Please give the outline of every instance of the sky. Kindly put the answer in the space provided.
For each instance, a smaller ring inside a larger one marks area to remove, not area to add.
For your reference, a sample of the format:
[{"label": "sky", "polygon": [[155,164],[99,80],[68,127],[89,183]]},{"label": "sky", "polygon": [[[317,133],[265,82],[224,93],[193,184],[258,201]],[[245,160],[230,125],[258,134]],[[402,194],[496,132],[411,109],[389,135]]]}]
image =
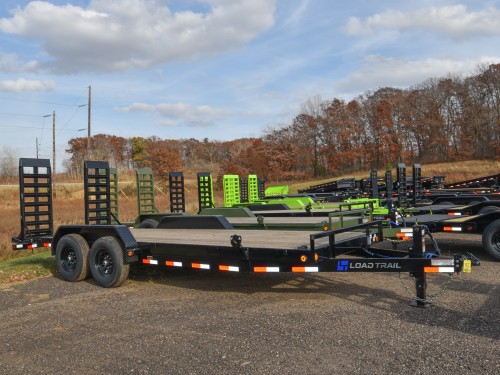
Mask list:
[{"label": "sky", "polygon": [[155,136],[165,139],[231,140],[244,137],[260,137],[269,129],[289,125],[310,98],[349,100],[367,91],[385,87],[407,88],[434,77],[475,74],[479,65],[500,63],[500,1],[361,0],[124,0],[24,1],[1,0],[0,7],[0,156],[8,153],[20,157],[37,157],[52,159],[53,135],[55,135],[57,169],[69,155],[64,151],[70,138],[87,136],[89,87],[91,87],[91,133],[119,135],[126,138]]}]

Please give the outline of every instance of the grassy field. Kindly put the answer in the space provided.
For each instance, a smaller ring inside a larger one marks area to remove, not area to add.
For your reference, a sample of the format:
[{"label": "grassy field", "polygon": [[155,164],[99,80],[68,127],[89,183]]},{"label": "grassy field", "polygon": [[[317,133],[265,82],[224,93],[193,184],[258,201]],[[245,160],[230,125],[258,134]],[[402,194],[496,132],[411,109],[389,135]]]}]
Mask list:
[{"label": "grassy field", "polygon": [[41,249],[36,252],[28,252],[22,257],[0,261],[0,284],[17,281],[23,281],[45,276],[55,273],[56,267],[54,260],[49,250],[45,249]]},{"label": "grassy field", "polygon": [[[1,217],[0,236],[0,283],[11,280],[22,279],[48,274],[53,271],[53,261],[50,256],[50,252],[39,250],[35,253],[27,251],[11,251],[11,238],[18,235],[20,229],[19,198],[19,191],[17,185],[11,186],[0,186],[0,213]],[[75,182],[59,182],[55,189],[55,196],[53,200],[54,216],[54,229],[63,224],[84,223],[84,194],[83,183]],[[458,163],[422,165],[422,176],[445,175],[448,183],[467,179],[500,173],[500,161],[470,161]],[[135,180],[129,176],[127,181],[120,181],[119,190],[119,219],[124,222],[135,220],[137,212],[137,201],[135,185]],[[195,178],[186,178],[185,183],[186,204],[187,212],[194,213],[198,212],[198,191]],[[317,184],[343,178],[357,178],[368,177],[369,171],[352,175],[341,176],[329,179],[288,184],[290,193],[295,193],[299,190]],[[156,192],[156,205],[159,212],[169,212],[169,200],[167,187],[158,184]],[[215,190],[215,206],[223,206],[223,201],[221,190]],[[386,171],[380,170],[378,175],[383,176]],[[285,183],[274,183],[271,185],[282,185]],[[30,259],[19,259],[26,257]]]}]

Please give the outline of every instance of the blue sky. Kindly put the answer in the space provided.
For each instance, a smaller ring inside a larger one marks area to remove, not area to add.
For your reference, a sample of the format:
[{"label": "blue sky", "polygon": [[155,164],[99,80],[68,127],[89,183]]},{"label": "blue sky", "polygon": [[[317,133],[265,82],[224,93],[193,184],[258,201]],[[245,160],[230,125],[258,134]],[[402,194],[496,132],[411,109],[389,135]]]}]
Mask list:
[{"label": "blue sky", "polygon": [[37,137],[40,157],[52,158],[52,118],[42,116],[56,112],[56,141],[58,166],[67,156],[63,151],[71,137],[87,135],[87,107],[78,107],[87,103],[88,85],[92,87],[91,134],[103,133],[131,137],[190,138],[220,140],[261,136],[266,129],[289,124],[309,98],[320,96],[324,101],[335,97],[348,100],[366,91],[388,86],[406,88],[430,78],[451,74],[472,75],[479,64],[500,63],[500,1],[383,1],[353,0],[346,2],[326,0],[137,0],[21,1],[3,0],[0,4],[0,154],[6,150],[18,157],[35,157]]}]

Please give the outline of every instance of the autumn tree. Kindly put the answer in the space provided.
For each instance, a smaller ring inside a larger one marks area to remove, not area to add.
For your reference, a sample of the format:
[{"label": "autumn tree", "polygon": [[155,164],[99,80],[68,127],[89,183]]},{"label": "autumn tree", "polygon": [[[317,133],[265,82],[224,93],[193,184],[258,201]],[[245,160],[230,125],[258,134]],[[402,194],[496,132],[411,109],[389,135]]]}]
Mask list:
[{"label": "autumn tree", "polygon": [[254,173],[271,180],[303,179],[312,177],[333,176],[386,165],[398,161],[427,163],[471,159],[498,158],[500,154],[500,64],[478,66],[476,74],[468,77],[453,75],[431,78],[405,89],[384,87],[372,92],[367,92],[347,102],[337,98],[324,101],[318,95],[306,100],[299,113],[294,115],[291,121],[274,128],[267,129],[262,137],[226,141],[203,139],[170,139],[134,137],[129,139],[103,134],[93,135],[89,151],[86,137],[69,140],[67,152],[72,156],[65,165],[69,171],[80,175],[84,159],[107,160],[113,166],[124,168],[152,167],[159,178],[165,179],[169,171],[180,169],[211,171],[217,174],[232,173],[243,175]]},{"label": "autumn tree", "polygon": [[181,167],[180,155],[172,149],[168,147],[168,141],[162,140],[155,137],[152,137],[147,140],[147,157],[145,161],[145,166],[151,168],[156,179],[161,182],[164,182],[168,180],[169,172],[175,171],[179,171]]}]

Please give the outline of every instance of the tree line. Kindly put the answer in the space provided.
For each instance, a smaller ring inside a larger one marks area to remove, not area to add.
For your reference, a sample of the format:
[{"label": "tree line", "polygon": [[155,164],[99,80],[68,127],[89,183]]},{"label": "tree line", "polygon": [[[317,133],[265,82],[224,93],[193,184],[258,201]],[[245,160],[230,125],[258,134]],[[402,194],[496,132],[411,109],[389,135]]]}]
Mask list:
[{"label": "tree line", "polygon": [[67,152],[72,156],[64,164],[70,174],[82,174],[83,159],[108,160],[112,166],[124,169],[150,167],[160,180],[166,179],[170,170],[208,171],[216,175],[232,173],[242,175],[253,173],[270,181],[294,180],[315,177],[331,177],[372,168],[381,168],[397,162],[414,163],[456,162],[462,160],[498,158],[500,154],[500,64],[478,66],[474,75],[464,77],[456,75],[429,79],[406,89],[386,87],[364,93],[349,101],[337,98],[323,100],[319,97],[310,98],[303,105],[300,112],[288,125],[267,129],[259,138],[244,138],[228,141],[186,139],[174,140],[153,136],[148,138],[136,137],[126,139],[118,136],[99,134],[92,137],[89,144],[87,138],[74,138],[69,141]]}]

